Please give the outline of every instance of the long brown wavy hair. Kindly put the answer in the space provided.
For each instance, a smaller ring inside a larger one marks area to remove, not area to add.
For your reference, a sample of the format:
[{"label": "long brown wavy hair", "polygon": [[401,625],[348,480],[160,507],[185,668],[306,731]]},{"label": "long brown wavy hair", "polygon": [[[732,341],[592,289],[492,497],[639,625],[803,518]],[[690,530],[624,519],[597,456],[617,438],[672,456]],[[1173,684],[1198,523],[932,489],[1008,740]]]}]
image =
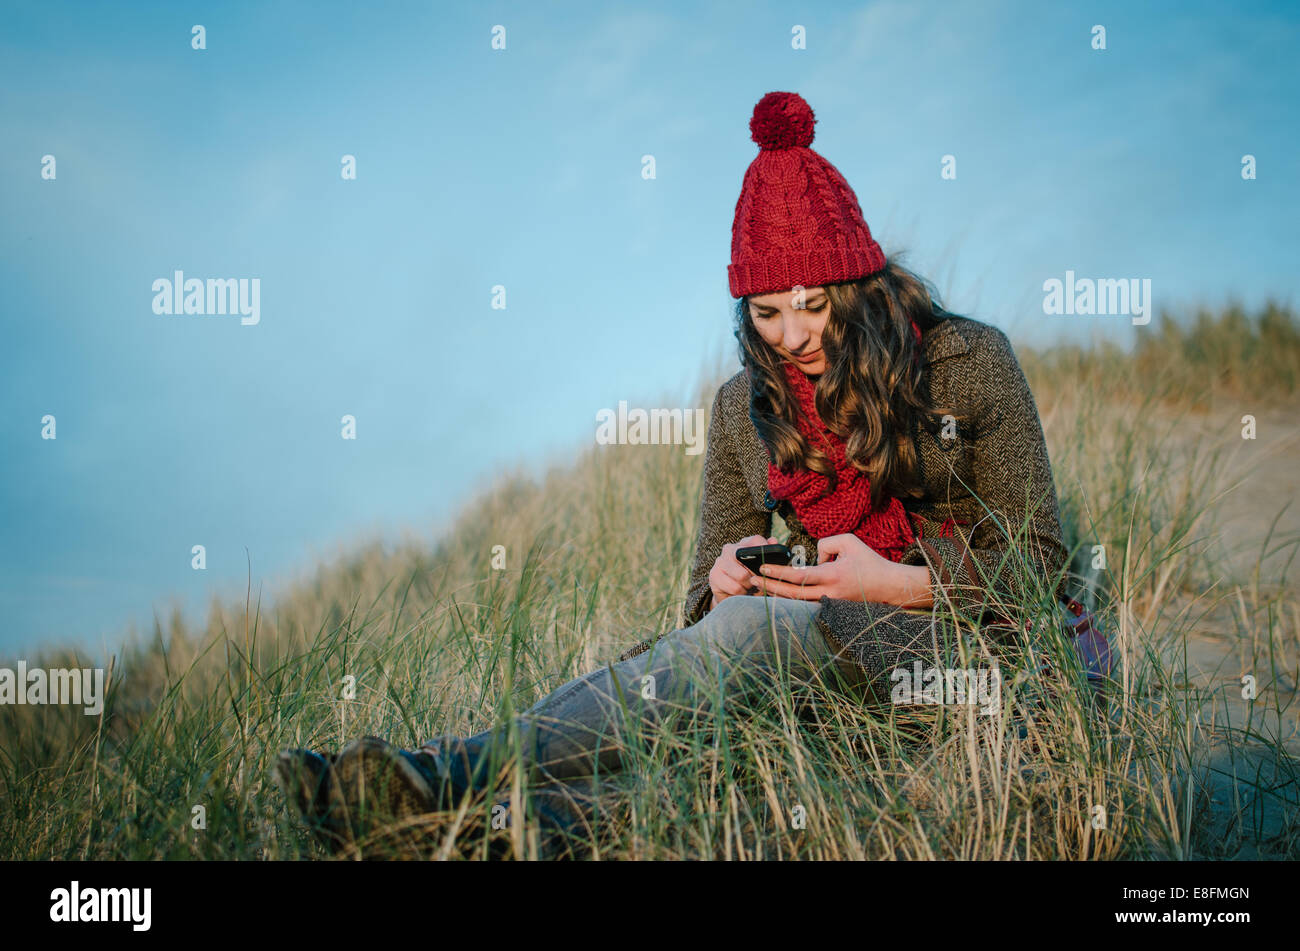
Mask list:
[{"label": "long brown wavy hair", "polygon": [[[914,318],[923,331],[941,309],[932,286],[891,258],[883,270],[860,280],[824,285],[830,308],[820,341],[828,365],[815,384],[815,407],[827,427],[845,440],[847,459],[870,480],[872,508],[879,509],[891,498],[918,498],[923,495],[914,432],[918,425],[927,432],[938,433],[944,414],[961,421],[967,414],[931,404],[928,382],[929,371],[910,325]],[[750,417],[775,464],[787,472],[803,467],[826,475],[833,492],[837,480],[832,464],[819,449],[809,446],[795,424],[798,405],[781,368],[784,359],[761,338],[750,315],[748,296],[736,304],[736,336],[740,344],[741,362],[751,375]]]}]

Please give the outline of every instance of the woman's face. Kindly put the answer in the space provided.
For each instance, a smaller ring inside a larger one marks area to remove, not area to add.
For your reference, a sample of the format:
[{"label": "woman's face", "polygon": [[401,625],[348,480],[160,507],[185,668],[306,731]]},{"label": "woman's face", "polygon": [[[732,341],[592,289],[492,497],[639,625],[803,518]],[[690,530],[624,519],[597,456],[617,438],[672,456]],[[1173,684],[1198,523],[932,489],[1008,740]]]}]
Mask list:
[{"label": "woman's face", "polygon": [[791,290],[752,296],[748,300],[751,321],[762,339],[782,357],[809,376],[818,376],[826,369],[827,363],[821,345],[821,335],[830,311],[829,298],[822,287],[805,288],[802,307],[797,307],[799,300]]}]

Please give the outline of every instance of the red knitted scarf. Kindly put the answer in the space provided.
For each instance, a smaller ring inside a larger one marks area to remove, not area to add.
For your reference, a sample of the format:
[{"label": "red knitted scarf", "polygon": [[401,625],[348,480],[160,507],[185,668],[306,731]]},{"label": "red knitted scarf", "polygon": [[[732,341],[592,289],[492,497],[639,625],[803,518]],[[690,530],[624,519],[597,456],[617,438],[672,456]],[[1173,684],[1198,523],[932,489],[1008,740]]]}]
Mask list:
[{"label": "red knitted scarf", "polygon": [[[788,499],[803,526],[813,538],[820,539],[834,534],[852,533],[881,555],[897,562],[916,537],[909,515],[898,498],[890,498],[882,510],[872,510],[869,479],[847,462],[844,440],[825,427],[815,408],[815,384],[791,362],[784,362],[782,368],[801,409],[795,424],[810,446],[818,446],[834,467],[838,480],[835,492],[828,494],[829,478],[805,468],[786,474],[769,461],[768,482],[769,492],[773,499]],[[913,321],[913,329],[919,342],[922,333]]]}]

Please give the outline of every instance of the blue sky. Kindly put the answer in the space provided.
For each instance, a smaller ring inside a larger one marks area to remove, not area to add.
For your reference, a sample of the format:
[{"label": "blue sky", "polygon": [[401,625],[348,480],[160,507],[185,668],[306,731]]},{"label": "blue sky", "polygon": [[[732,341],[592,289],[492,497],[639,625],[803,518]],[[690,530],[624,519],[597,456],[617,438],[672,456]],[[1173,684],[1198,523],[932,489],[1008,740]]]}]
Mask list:
[{"label": "blue sky", "polygon": [[[726,4],[344,3],[43,3],[0,8],[0,282],[4,283],[0,434],[0,659],[56,640],[101,649],[176,603],[200,618],[212,593],[242,597],[247,573],[267,591],[363,538],[428,538],[503,467],[564,460],[593,443],[596,411],[619,404],[689,406],[702,371],[735,358],[726,275],[732,218],[744,170],[757,152],[746,128],[754,103],[769,90],[799,91],[818,114],[814,147],[847,177],[879,242],[936,282],[949,306],[1037,344],[1098,333],[1126,343],[1138,331],[1127,319],[1044,316],[1042,282],[1072,269],[1081,276],[1150,278],[1158,309],[1296,299],[1300,15],[1293,3],[922,3]],[[151,282],[178,269],[193,277],[261,279],[261,322],[155,315]],[[206,545],[208,570],[190,569],[191,545]],[[339,438],[342,415],[357,416],[358,439]],[[942,155],[957,156],[957,180],[940,179]],[[1258,180],[1241,180],[1242,154],[1257,158]],[[207,50],[191,50],[191,25],[205,25]],[[340,178],[342,155],[356,155],[357,180]],[[1107,50],[1090,48],[1092,25],[1107,27]],[[806,27],[808,49],[791,50],[792,25]],[[57,417],[57,440],[39,438],[44,415]],[[493,25],[506,26],[506,50],[490,49]],[[643,154],[655,155],[657,178],[641,179]],[[493,285],[506,286],[507,309],[491,308]],[[57,179],[40,177],[45,154],[56,156]]]}]

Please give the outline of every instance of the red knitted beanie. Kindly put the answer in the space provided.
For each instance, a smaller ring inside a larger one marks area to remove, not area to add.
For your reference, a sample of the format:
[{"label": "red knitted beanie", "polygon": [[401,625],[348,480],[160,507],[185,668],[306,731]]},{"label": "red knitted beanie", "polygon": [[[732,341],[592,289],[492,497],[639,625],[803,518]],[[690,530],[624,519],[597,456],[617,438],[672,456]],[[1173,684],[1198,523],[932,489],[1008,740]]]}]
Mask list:
[{"label": "red knitted beanie", "polygon": [[854,193],[837,169],[809,146],[813,140],[814,112],[801,96],[787,92],[769,92],[756,104],[750,123],[751,135],[761,150],[745,173],[741,194],[736,204],[728,275],[731,295],[735,298],[791,289],[795,286],[812,287],[864,277],[885,268],[884,254],[872,237]]}]

